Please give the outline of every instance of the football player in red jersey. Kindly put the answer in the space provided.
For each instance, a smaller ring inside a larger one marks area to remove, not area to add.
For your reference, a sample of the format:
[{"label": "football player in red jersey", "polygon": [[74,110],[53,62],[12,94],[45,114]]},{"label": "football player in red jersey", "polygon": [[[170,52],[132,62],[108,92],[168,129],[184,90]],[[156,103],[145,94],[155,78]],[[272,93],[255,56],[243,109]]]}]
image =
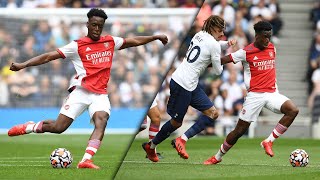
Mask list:
[{"label": "football player in red jersey", "polygon": [[114,51],[137,46],[143,45],[156,40],[160,40],[164,46],[168,41],[167,35],[140,36],[125,38],[116,37],[109,35],[101,36],[105,21],[108,17],[102,9],[93,8],[87,13],[88,21],[86,25],[88,30],[87,36],[74,41],[54,51],[42,54],[26,61],[22,63],[12,63],[10,70],[17,71],[32,66],[36,66],[47,63],[53,60],[62,59],[66,59],[71,60],[75,68],[77,75],[69,88],[70,94],[65,101],[56,120],[44,120],[36,123],[30,122],[12,127],[8,132],[8,136],[17,136],[32,133],[42,133],[47,132],[60,134],[66,130],[79,115],[85,110],[89,111],[91,121],[94,125],[94,129],[89,139],[85,153],[77,168],[88,168],[99,169],[99,167],[92,162],[92,158],[99,148],[105,132],[106,125],[110,115],[110,102],[107,93],[107,84],[110,77],[110,73]]},{"label": "football player in red jersey", "polygon": [[224,142],[221,146],[216,155],[213,156],[203,163],[207,165],[221,163],[222,158],[244,133],[248,130],[250,123],[256,121],[263,107],[265,107],[275,113],[283,114],[283,116],[273,130],[269,137],[262,141],[260,145],[264,149],[266,154],[273,158],[274,154],[272,149],[273,141],[283,134],[293,122],[299,111],[295,104],[287,97],[279,93],[276,83],[276,71],[275,67],[276,51],[274,46],[270,41],[272,33],[272,25],[266,21],[260,21],[254,25],[255,35],[255,41],[244,48],[237,51],[227,56],[221,58],[221,64],[242,62],[244,67],[245,82],[248,93],[245,99],[242,110],[239,115],[239,119],[235,129],[228,134]]},{"label": "football player in red jersey", "polygon": [[[151,122],[150,121],[149,132],[149,141],[151,141],[156,135],[159,131],[161,118],[161,114],[157,104],[157,95],[156,97],[152,103],[152,104],[148,112],[147,111],[147,115],[143,121],[141,125],[138,133],[139,133],[144,130],[148,127],[147,123],[148,123],[147,117],[149,117]],[[163,159],[163,157],[158,151],[157,154],[159,158],[159,159]],[[147,155],[146,158],[148,158]]]}]

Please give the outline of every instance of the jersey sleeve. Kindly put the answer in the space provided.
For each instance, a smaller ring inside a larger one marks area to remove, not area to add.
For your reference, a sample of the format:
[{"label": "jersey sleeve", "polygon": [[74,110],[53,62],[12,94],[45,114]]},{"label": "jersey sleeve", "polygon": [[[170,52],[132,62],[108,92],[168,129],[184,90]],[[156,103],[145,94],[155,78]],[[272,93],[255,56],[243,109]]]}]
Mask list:
[{"label": "jersey sleeve", "polygon": [[219,42],[221,49],[221,50],[225,50],[229,48],[229,46],[228,41],[219,41]]},{"label": "jersey sleeve", "polygon": [[229,55],[233,62],[236,63],[240,62],[241,61],[246,61],[246,53],[243,49],[239,49],[239,50],[233,53],[232,53]]},{"label": "jersey sleeve", "polygon": [[125,44],[125,39],[120,37],[113,37],[114,42],[115,44],[115,48],[114,46],[115,50],[119,50],[122,46],[123,45]]},{"label": "jersey sleeve", "polygon": [[219,75],[221,74],[223,70],[223,66],[221,64],[221,59],[220,61],[221,55],[221,48],[219,43],[215,43],[214,42],[213,47],[210,51],[211,51],[211,57],[212,67],[214,74]]},{"label": "jersey sleeve", "polygon": [[78,47],[77,42],[73,41],[68,44],[62,47],[57,49],[57,51],[61,56],[62,54],[63,59],[74,56],[77,52],[78,54]]}]

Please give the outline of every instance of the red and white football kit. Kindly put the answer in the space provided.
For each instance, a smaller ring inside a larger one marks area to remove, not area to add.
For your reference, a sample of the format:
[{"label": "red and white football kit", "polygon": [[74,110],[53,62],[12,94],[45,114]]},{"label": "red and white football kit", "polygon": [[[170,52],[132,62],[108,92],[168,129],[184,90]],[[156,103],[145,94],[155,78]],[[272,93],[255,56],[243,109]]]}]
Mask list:
[{"label": "red and white football kit", "polygon": [[229,57],[236,63],[241,61],[243,65],[244,71],[244,80],[248,93],[245,99],[242,110],[239,115],[239,118],[245,121],[251,122],[256,121],[263,107],[265,107],[270,110],[276,113],[281,113],[280,109],[283,103],[290,99],[285,96],[279,93],[277,88],[276,81],[276,71],[275,66],[276,54],[276,50],[273,44],[269,43],[268,47],[261,51],[261,50],[255,47],[254,47],[253,43],[242,49],[230,54]]},{"label": "red and white football kit", "polygon": [[109,80],[114,51],[120,49],[125,42],[123,38],[107,35],[100,37],[100,40],[96,41],[91,40],[89,37],[84,37],[78,40],[73,41],[66,46],[56,49],[63,57],[65,59],[71,60],[75,68],[77,75],[71,82],[69,89],[72,91],[65,101],[61,108],[60,113],[74,119],[80,115],[88,108],[91,120],[94,113],[98,111],[104,111],[110,114],[111,105],[107,93],[107,84]]}]

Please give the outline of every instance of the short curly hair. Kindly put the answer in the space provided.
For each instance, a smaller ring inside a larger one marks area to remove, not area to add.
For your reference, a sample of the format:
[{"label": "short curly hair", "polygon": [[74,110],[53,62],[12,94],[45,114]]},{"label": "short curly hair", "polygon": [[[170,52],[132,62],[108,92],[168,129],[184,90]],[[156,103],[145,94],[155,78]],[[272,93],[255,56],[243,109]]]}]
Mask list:
[{"label": "short curly hair", "polygon": [[267,21],[260,21],[255,24],[254,25],[254,29],[256,34],[257,34],[267,31],[271,31],[272,29],[272,25]]},{"label": "short curly hair", "polygon": [[94,16],[100,17],[104,19],[105,21],[108,17],[105,12],[104,10],[96,8],[92,8],[87,14],[88,19],[89,19]]}]

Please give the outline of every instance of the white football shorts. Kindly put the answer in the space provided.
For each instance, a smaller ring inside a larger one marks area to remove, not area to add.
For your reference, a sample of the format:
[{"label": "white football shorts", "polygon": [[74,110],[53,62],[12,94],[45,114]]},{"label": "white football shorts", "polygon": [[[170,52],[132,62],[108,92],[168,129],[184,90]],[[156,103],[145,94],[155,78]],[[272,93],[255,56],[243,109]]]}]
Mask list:
[{"label": "white football shorts", "polygon": [[156,98],[155,98],[152,103],[151,107],[149,108],[151,109],[156,106],[157,106],[157,103]]},{"label": "white football shorts", "polygon": [[89,111],[90,118],[92,123],[92,118],[95,112],[99,111],[103,111],[107,112],[110,116],[111,107],[109,99],[107,94],[98,94],[90,92],[83,88],[77,86],[69,95],[65,100],[60,110],[60,113],[73,119],[75,119],[82,114],[85,110]]},{"label": "white football shorts", "polygon": [[283,95],[278,92],[269,93],[265,92],[266,93],[249,92],[245,98],[244,104],[239,116],[240,119],[248,122],[252,122],[257,121],[257,119],[263,107],[264,107],[275,113],[280,114],[281,114],[280,107],[281,109],[282,104],[288,100],[290,99]]}]

